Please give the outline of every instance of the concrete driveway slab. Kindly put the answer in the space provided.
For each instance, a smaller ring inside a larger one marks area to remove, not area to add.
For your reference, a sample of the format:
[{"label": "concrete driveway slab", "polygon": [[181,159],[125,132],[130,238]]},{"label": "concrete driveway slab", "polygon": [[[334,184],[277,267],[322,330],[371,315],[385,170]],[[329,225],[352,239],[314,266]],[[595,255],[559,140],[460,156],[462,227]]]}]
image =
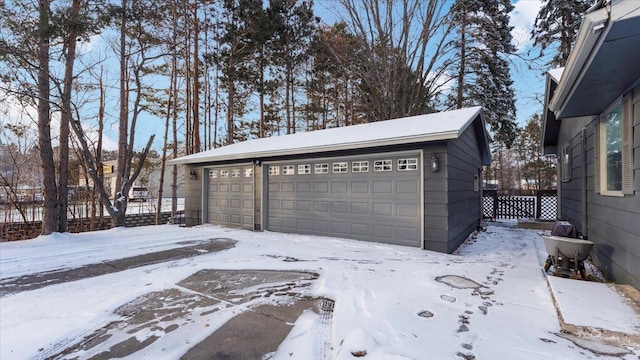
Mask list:
[{"label": "concrete driveway slab", "polygon": [[[84,359],[99,360],[130,356],[143,357],[148,347],[163,346],[168,358],[201,359],[258,359],[267,354],[274,352],[290,331],[297,318],[307,309],[326,309],[328,299],[311,299],[304,294],[305,289],[319,276],[315,273],[292,271],[250,270],[202,270],[177,283],[175,287],[146,294],[117,308],[113,315],[117,319],[92,332],[73,339],[67,339],[41,355],[45,359]],[[180,343],[176,339],[185,338],[185,333],[195,340],[191,344]],[[269,303],[265,305],[265,298],[269,298]]]},{"label": "concrete driveway slab", "polygon": [[14,278],[8,278],[0,280],[0,297],[19,292],[33,290],[52,285],[108,274],[143,266],[182,259],[212,252],[217,252],[235,247],[236,241],[228,238],[215,238],[207,241],[203,241],[184,243],[185,247],[171,249],[114,260],[91,264],[76,268],[59,270],[27,275]]}]

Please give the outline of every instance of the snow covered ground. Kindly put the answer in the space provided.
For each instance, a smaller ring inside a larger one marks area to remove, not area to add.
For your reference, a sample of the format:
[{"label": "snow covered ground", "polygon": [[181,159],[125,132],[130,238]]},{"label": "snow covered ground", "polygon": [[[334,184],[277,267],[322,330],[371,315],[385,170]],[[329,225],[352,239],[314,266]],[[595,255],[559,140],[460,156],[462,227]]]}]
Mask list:
[{"label": "snow covered ground", "polygon": [[[595,354],[558,335],[560,326],[541,265],[546,257],[542,240],[534,231],[516,229],[498,224],[490,226],[475,239],[469,239],[453,256],[406,247],[331,238],[238,230],[209,225],[187,228],[170,225],[120,229],[78,234],[58,234],[26,241],[0,244],[0,276],[2,280],[47,271],[73,268],[136,255],[182,247],[186,244],[218,238],[237,240],[234,248],[130,269],[113,273],[6,295],[0,298],[0,359],[42,359],[121,317],[114,310],[148,293],[177,288],[177,283],[195,273],[207,269],[255,269],[303,271],[320,274],[302,294],[336,300],[328,333],[322,318],[312,311],[304,312],[276,353],[267,355],[269,359],[353,359],[355,354],[367,359],[603,359],[610,357]],[[229,306],[207,317],[205,326],[176,331],[139,351],[128,358],[175,359],[220,327],[235,314],[246,310],[246,306]],[[640,359],[640,349],[627,348],[623,359]],[[328,353],[318,341],[318,336],[327,336],[330,346]],[[79,353],[79,359],[90,358],[94,353]],[[261,297],[254,302],[272,301]]]}]

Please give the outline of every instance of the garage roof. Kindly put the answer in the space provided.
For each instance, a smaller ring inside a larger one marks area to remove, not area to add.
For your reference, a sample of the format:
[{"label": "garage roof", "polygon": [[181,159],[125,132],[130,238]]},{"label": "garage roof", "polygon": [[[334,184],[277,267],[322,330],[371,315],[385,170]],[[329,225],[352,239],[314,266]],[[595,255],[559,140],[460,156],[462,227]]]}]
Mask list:
[{"label": "garage roof", "polygon": [[428,114],[370,123],[278,136],[249,140],[170,160],[170,164],[194,164],[221,161],[256,159],[269,157],[365,148],[453,139],[457,138],[472,124],[477,135],[483,162],[488,165],[490,161],[490,157],[488,135],[481,117],[482,109],[480,106],[444,112]]}]

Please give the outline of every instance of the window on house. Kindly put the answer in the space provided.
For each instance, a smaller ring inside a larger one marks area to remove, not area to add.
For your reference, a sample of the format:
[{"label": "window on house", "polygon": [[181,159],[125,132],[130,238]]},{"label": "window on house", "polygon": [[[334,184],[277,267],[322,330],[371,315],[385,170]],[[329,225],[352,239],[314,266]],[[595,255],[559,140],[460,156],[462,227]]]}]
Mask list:
[{"label": "window on house", "polygon": [[295,175],[295,166],[293,165],[284,165],[282,168],[283,172],[282,170],[283,175]]},{"label": "window on house", "polygon": [[398,170],[401,171],[409,171],[416,170],[418,169],[417,164],[417,158],[409,158],[407,159],[398,159]]},{"label": "window on house", "polygon": [[332,171],[334,173],[347,173],[348,171],[348,163],[346,162],[336,162],[331,165],[333,166]]},{"label": "window on house", "polygon": [[566,182],[571,180],[571,152],[570,143],[562,147],[561,154],[561,181]]},{"label": "window on house", "polygon": [[229,171],[227,170],[220,170],[220,177],[223,178],[228,178],[229,176]]},{"label": "window on house", "polygon": [[317,174],[326,174],[329,172],[329,168],[328,163],[322,163],[320,164],[315,164],[314,167],[314,173]]},{"label": "window on house", "polygon": [[309,164],[302,164],[298,165],[298,174],[311,174],[311,165]]},{"label": "window on house", "polygon": [[268,173],[270,175],[279,175],[280,171],[280,167],[278,166],[269,166]]},{"label": "window on house", "polygon": [[249,178],[253,176],[253,168],[244,168],[244,177]]},{"label": "window on house", "polygon": [[622,142],[621,135],[623,111],[621,105],[614,107],[614,108],[604,115],[602,121],[603,137],[603,148],[601,154],[604,165],[602,169],[604,174],[603,180],[605,180],[604,187],[606,191],[622,191]]},{"label": "window on house", "polygon": [[374,171],[378,172],[385,171],[392,171],[392,160],[375,160],[374,163]]},{"label": "window on house", "polygon": [[241,170],[239,169],[232,169],[231,173],[231,177],[234,178],[239,178],[241,173]]},{"label": "window on house", "polygon": [[633,150],[632,146],[633,108],[633,97],[629,93],[601,115],[600,119],[597,146],[599,146],[596,152],[597,158],[596,170],[600,172],[596,176],[596,180],[600,183],[595,187],[604,195],[622,196],[626,194],[633,194]]},{"label": "window on house", "polygon": [[352,163],[352,172],[368,172],[369,170],[369,162],[367,161],[355,161],[353,162]]},{"label": "window on house", "polygon": [[210,170],[209,173],[209,177],[213,179],[218,177],[218,171],[216,170]]}]

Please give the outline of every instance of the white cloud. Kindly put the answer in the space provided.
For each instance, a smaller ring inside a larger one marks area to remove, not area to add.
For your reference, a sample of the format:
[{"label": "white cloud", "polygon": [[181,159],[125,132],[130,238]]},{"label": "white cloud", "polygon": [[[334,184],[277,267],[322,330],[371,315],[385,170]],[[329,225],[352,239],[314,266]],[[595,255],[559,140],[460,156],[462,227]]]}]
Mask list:
[{"label": "white cloud", "polygon": [[513,43],[517,50],[517,51],[521,51],[531,44],[530,35],[537,15],[542,5],[542,0],[520,0],[514,3],[514,8],[510,15],[510,25],[514,27],[512,31]]}]

